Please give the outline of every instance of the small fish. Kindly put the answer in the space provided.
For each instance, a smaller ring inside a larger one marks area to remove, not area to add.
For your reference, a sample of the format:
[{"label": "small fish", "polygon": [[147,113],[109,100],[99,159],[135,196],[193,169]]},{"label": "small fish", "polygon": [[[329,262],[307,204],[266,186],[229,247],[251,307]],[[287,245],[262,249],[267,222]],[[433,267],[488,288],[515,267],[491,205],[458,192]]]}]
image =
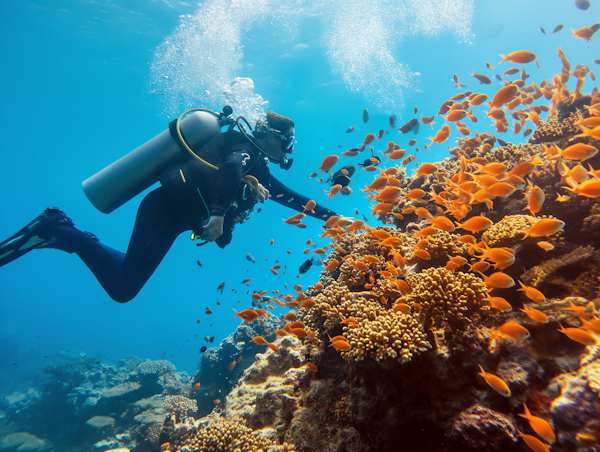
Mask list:
[{"label": "small fish", "polygon": [[527,305],[524,305],[524,308],[520,310],[525,313],[531,319],[537,322],[542,323],[548,323],[549,321],[548,317],[541,311],[537,309],[532,308],[528,308]]},{"label": "small fish", "polygon": [[556,26],[552,32],[553,35],[557,33],[562,30],[564,26],[563,24],[560,24]]},{"label": "small fish", "polygon": [[312,363],[308,362],[306,365],[311,371],[316,372],[318,371],[318,369],[316,365]]},{"label": "small fish", "polygon": [[365,124],[368,123],[370,117],[368,109],[365,108],[363,112],[363,121]]},{"label": "small fish", "polygon": [[596,344],[596,341],[592,335],[586,331],[580,328],[564,328],[560,322],[559,323],[561,328],[557,331],[561,332],[571,339],[584,345],[588,346],[592,346]]},{"label": "small fish", "polygon": [[489,297],[483,299],[489,301],[491,305],[497,309],[507,312],[512,311],[512,307],[504,298],[500,297]]},{"label": "small fish", "polygon": [[207,307],[205,313],[208,315],[212,314],[214,312],[209,308],[211,307]]},{"label": "small fish", "polygon": [[471,74],[471,76],[477,79],[480,83],[480,85],[483,84],[491,84],[491,82],[490,78],[482,74],[477,74],[473,69],[473,74]]},{"label": "small fish", "polygon": [[395,128],[396,126],[396,115],[394,114],[389,116],[389,122],[390,128]]},{"label": "small fish", "polygon": [[529,338],[530,334],[528,330],[524,327],[518,323],[513,321],[508,321],[502,325],[499,329],[500,333],[513,339],[517,341],[523,341]]},{"label": "small fish", "polygon": [[398,129],[403,135],[409,132],[418,125],[419,122],[417,118],[413,118]]},{"label": "small fish", "polygon": [[532,435],[528,435],[523,433],[519,430],[517,430],[518,434],[525,442],[530,449],[535,452],[551,452],[546,445],[536,437]]},{"label": "small fish", "polygon": [[197,263],[199,267],[202,267],[202,265],[200,261],[198,260],[197,259]]},{"label": "small fish", "polygon": [[354,124],[352,127],[348,128],[346,132],[344,133],[349,134],[354,131],[355,127]]},{"label": "small fish", "polygon": [[313,172],[307,177],[312,178],[313,178],[319,175],[319,173],[317,172]]},{"label": "small fish", "polygon": [[211,344],[212,343],[213,343],[215,339],[214,335],[212,338],[211,336],[209,340]]},{"label": "small fish", "polygon": [[528,286],[524,285],[519,279],[519,283],[521,288],[516,290],[523,292],[530,299],[536,303],[546,302],[546,298],[542,292],[537,289],[533,287]]},{"label": "small fish", "polygon": [[246,259],[251,262],[254,263],[256,263],[256,259],[250,254],[252,253],[247,253],[246,255]]},{"label": "small fish", "polygon": [[316,168],[322,171],[320,173],[324,172],[328,173],[332,167],[336,164],[339,158],[337,155],[328,155],[323,161],[320,167]]},{"label": "small fish", "polygon": [[226,282],[221,282],[218,287],[217,290],[218,292],[220,289],[221,293],[222,294],[223,294],[225,283]]},{"label": "small fish", "polygon": [[481,365],[479,365],[481,372],[477,374],[482,376],[488,385],[498,393],[504,397],[510,397],[511,393],[510,389],[506,383],[499,377],[493,374],[485,372]]},{"label": "small fish", "polygon": [[202,346],[199,350],[200,353],[204,353],[207,349],[207,346]]},{"label": "small fish", "polygon": [[311,258],[307,260],[300,266],[299,270],[300,274],[303,274],[310,270],[312,267],[313,262],[313,258]]},{"label": "small fish", "polygon": [[539,28],[539,30],[543,33],[541,34],[546,34],[546,32],[544,28]]}]

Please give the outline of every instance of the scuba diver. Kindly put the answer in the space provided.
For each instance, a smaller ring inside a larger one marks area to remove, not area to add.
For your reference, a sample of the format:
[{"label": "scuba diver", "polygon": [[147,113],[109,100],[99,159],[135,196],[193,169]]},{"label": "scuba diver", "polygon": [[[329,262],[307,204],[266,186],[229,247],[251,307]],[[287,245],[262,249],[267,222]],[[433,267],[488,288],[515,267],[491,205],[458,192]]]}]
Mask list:
[{"label": "scuba diver", "polygon": [[[165,131],[84,182],[83,188],[90,201],[101,211],[108,213],[159,180],[162,186],[148,193],[140,203],[127,252],[123,253],[105,245],[92,233],[80,231],[60,209],[49,208],[13,236],[0,244],[0,267],[35,249],[51,248],[77,254],[92,272],[111,298],[123,304],[135,297],[158,266],[178,236],[185,231],[192,231],[192,240],[205,240],[197,246],[212,242],[223,248],[230,243],[235,225],[246,221],[257,202],[263,203],[270,198],[301,213],[309,199],[286,186],[271,174],[268,167],[269,162],[278,163],[286,171],[294,160],[286,156],[292,152],[295,142],[295,124],[291,119],[271,111],[256,122],[254,131],[244,117],[232,118],[230,107],[225,107],[222,115],[202,109],[181,121],[186,112]],[[318,205],[306,214],[324,221],[336,213]],[[136,181],[117,187],[127,173],[129,179],[140,178],[140,184],[134,188]],[[197,153],[187,146],[202,143]],[[164,160],[159,163],[150,161],[149,156]],[[229,125],[227,132],[221,133],[220,126]],[[248,134],[240,120],[253,132]],[[184,146],[194,158],[188,158]]]}]

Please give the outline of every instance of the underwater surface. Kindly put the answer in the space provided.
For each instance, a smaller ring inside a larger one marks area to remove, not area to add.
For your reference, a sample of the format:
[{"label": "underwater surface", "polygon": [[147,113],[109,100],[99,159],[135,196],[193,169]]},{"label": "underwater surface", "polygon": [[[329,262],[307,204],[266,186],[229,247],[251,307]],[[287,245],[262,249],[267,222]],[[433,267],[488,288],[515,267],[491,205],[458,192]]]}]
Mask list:
[{"label": "underwater surface", "polygon": [[[210,0],[199,3],[171,0],[6,0],[0,3],[1,62],[0,241],[9,238],[51,205],[62,209],[80,230],[93,232],[105,245],[126,251],[140,201],[157,183],[108,215],[97,210],[80,187],[83,181],[163,131],[186,110],[199,107],[221,112],[225,104],[253,123],[270,109],[294,119],[296,140],[290,170],[269,165],[275,178],[338,215],[326,223],[270,201],[256,206],[247,223],[237,225],[227,248],[191,241],[189,231],[181,234],[138,296],[125,304],[113,301],[77,255],[51,249],[35,250],[0,268],[0,450],[90,451],[221,450],[374,451],[600,451],[600,172],[600,99],[595,73],[600,73],[595,31],[600,27],[600,4],[594,0],[508,1],[476,0],[340,1]],[[349,164],[357,167],[347,188],[335,185]]]}]

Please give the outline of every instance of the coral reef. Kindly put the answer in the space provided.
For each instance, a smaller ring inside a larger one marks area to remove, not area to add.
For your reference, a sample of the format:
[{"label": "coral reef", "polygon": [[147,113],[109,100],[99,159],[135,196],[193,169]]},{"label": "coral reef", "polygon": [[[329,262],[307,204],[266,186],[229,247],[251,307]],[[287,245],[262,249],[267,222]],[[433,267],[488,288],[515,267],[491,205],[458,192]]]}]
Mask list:
[{"label": "coral reef", "polygon": [[245,426],[243,422],[226,420],[218,417],[211,417],[201,421],[195,421],[188,419],[180,424],[175,424],[173,432],[170,437],[170,441],[164,444],[162,449],[176,452],[193,451],[222,452],[294,452],[293,448],[286,444],[278,446],[269,437],[268,432],[257,432]]}]

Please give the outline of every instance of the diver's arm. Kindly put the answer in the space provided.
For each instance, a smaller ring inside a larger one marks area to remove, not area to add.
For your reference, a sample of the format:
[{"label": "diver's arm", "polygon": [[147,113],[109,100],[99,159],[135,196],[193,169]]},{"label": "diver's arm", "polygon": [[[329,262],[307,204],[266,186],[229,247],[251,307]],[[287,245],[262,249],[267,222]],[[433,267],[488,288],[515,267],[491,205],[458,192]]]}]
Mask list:
[{"label": "diver's arm", "polygon": [[232,152],[226,156],[224,163],[218,170],[216,185],[213,190],[215,194],[210,207],[210,216],[224,216],[228,210],[231,204],[234,199],[243,174],[244,158],[241,152]]},{"label": "diver's arm", "polygon": [[[270,177],[270,199],[271,199],[282,205],[290,208],[299,212],[303,212],[304,211],[304,207],[310,199],[286,186],[272,175]],[[304,212],[309,216],[325,221],[330,217],[338,214],[318,204],[314,208],[314,214],[308,210]],[[288,202],[291,198],[293,201]]]}]

